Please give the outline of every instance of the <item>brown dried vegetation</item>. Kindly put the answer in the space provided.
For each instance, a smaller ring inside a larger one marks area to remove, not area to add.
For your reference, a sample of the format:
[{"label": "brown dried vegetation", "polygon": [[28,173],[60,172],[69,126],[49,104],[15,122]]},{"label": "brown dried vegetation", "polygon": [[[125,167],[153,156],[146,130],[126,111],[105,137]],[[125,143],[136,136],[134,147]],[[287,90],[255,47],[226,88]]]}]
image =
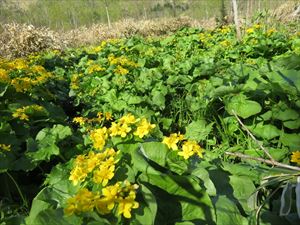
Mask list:
[{"label": "brown dried vegetation", "polygon": [[34,27],[33,25],[19,24],[14,23],[1,25],[0,34],[0,56],[8,58],[22,57],[35,52],[39,52],[48,49],[54,50],[55,49],[61,50],[67,47],[75,47],[96,44],[103,40],[115,38],[129,37],[134,35],[149,36],[158,36],[173,32],[183,27],[215,26],[214,22],[210,21],[210,23],[201,23],[186,17],[182,18],[174,18],[155,20],[150,20],[136,21],[132,19],[128,19],[113,23],[111,28],[103,24],[95,24],[89,27],[82,27],[69,31],[56,32],[44,27]]}]

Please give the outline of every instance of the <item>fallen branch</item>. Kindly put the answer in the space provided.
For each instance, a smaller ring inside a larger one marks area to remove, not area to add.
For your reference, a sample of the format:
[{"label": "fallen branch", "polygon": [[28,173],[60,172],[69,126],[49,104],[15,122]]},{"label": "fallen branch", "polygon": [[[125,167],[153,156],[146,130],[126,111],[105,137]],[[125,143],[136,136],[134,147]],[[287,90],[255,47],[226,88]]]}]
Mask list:
[{"label": "fallen branch", "polygon": [[250,131],[243,123],[239,118],[233,109],[232,112],[238,121],[239,123],[242,127],[248,134],[258,145],[264,152],[269,158],[271,161],[272,163],[273,161],[275,166],[276,159],[275,161],[274,158],[270,155],[269,151],[265,148],[263,146],[254,136]]},{"label": "fallen branch", "polygon": [[279,167],[293,170],[298,171],[300,171],[300,167],[292,166],[285,164],[277,162],[277,161],[265,159],[259,157],[255,157],[247,155],[240,153],[225,152],[226,156],[227,155],[233,156],[246,159],[253,160],[265,163],[271,165]]}]

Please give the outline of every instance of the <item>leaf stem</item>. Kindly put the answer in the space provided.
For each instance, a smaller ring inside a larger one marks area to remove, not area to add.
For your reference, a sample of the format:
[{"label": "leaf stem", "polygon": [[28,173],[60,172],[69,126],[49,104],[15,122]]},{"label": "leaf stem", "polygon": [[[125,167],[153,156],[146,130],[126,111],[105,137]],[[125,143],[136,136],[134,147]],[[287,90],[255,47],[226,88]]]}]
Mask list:
[{"label": "leaf stem", "polygon": [[25,207],[28,208],[28,204],[18,184],[11,174],[7,171],[6,172],[6,173],[10,179],[11,179],[15,186],[22,200]]}]

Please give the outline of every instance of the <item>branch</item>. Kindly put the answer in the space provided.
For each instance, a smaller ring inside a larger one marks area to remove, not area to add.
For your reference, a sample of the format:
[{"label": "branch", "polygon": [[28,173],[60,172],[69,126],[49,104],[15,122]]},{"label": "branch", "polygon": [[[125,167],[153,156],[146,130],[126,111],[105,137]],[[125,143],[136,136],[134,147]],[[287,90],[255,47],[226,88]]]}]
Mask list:
[{"label": "branch", "polygon": [[274,159],[270,154],[268,150],[264,148],[262,144],[258,141],[250,131],[243,123],[239,118],[233,109],[232,112],[238,121],[239,123],[242,127],[248,134],[258,145],[264,152],[269,158],[272,162],[275,162],[272,164],[276,165],[275,164],[276,161]]},{"label": "branch", "polygon": [[279,167],[293,170],[298,171],[300,171],[300,167],[292,166],[274,161],[269,160],[257,157],[255,157],[247,155],[240,153],[225,152],[226,155],[229,155],[242,158],[247,159],[253,160],[265,163],[271,165]]}]

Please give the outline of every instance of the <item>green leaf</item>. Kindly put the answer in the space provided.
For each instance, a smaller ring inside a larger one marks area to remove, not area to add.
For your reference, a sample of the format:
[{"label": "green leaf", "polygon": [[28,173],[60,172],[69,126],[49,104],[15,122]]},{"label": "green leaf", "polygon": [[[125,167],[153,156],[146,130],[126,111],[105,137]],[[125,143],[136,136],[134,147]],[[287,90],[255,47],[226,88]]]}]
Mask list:
[{"label": "green leaf", "polygon": [[249,100],[248,101],[246,96],[242,94],[231,97],[226,103],[225,101],[225,107],[227,111],[230,115],[233,115],[233,111],[239,116],[245,119],[251,116],[258,114],[262,109],[261,105],[257,102],[255,101]]},{"label": "green leaf", "polygon": [[60,125],[55,125],[51,128],[45,128],[40,131],[37,135],[36,138],[37,146],[38,150],[33,152],[28,152],[27,155],[34,161],[40,161],[44,160],[48,161],[52,155],[59,155],[60,151],[59,147],[57,145],[58,142],[62,140],[71,135],[72,135],[72,131],[71,130],[68,126],[64,126],[59,124]]},{"label": "green leaf", "polygon": [[184,173],[188,170],[188,162],[184,160],[182,160],[182,157],[178,155],[179,154],[175,151],[169,151],[168,155],[166,159],[167,165],[169,170],[176,173],[180,175]]},{"label": "green leaf", "polygon": [[232,186],[233,190],[233,194],[243,207],[244,210],[249,212],[255,209],[255,202],[253,197],[252,196],[256,189],[255,184],[254,186],[253,181],[246,176],[237,176],[233,175],[231,176],[230,177],[230,183]]},{"label": "green leaf", "polygon": [[298,120],[285,121],[283,124],[284,126],[290,129],[296,129],[300,128],[300,118],[296,119]]},{"label": "green leaf", "polygon": [[280,108],[276,107],[272,108],[272,110],[273,115],[271,116],[275,119],[282,120],[280,121],[294,120],[298,118],[299,117],[299,113],[296,111],[292,109],[288,108]]},{"label": "green leaf", "polygon": [[26,219],[26,225],[37,225],[35,224],[43,225],[47,225],[51,220],[51,224],[72,225],[72,224],[77,225],[81,224],[82,222],[80,218],[75,216],[68,217],[64,217],[62,208],[57,208],[62,202],[66,200],[66,197],[61,195],[62,194],[67,195],[63,192],[57,191],[53,188],[47,187],[40,191],[38,195],[33,199],[32,206],[29,215]]},{"label": "green leaf", "polygon": [[43,225],[48,225],[50,221],[51,223],[51,225],[81,225],[82,223],[82,219],[80,219],[80,217],[71,216],[73,217],[64,217],[63,210],[61,209],[56,209],[48,208],[38,213],[33,222],[27,222],[27,225],[38,225],[36,224]]},{"label": "green leaf", "polygon": [[140,224],[144,224],[147,220],[147,224],[152,225],[156,224],[155,223],[155,219],[157,211],[157,205],[155,197],[153,194],[145,185],[141,184],[140,186],[142,195],[143,195],[143,202],[139,202],[140,204],[139,208],[134,212],[134,218],[133,223],[136,224],[135,221],[135,220]]},{"label": "green leaf", "polygon": [[203,181],[204,185],[206,189],[206,192],[211,196],[216,196],[216,189],[213,183],[210,179],[208,171],[206,169],[199,167],[198,167],[192,171],[191,174],[196,176],[197,177],[202,181]]},{"label": "green leaf", "polygon": [[267,140],[269,140],[281,135],[282,132],[278,128],[273,125],[269,124],[264,125],[264,123],[262,122],[257,124],[256,124],[252,126],[248,126],[248,127],[253,134],[259,137],[263,138]]},{"label": "green leaf", "polygon": [[[189,220],[200,219],[205,221],[209,224],[212,224],[215,219],[213,207],[210,199],[208,195],[193,178],[187,176],[183,176],[167,174],[156,175],[152,174],[141,174],[139,178],[143,181],[148,182],[158,188],[167,192],[171,196],[168,196],[172,198],[180,203],[181,207],[181,215],[173,215],[173,217],[178,217],[182,216],[182,220]],[[167,202],[162,203],[167,205],[171,210],[173,206]],[[162,200],[157,198],[158,209],[159,208]],[[154,195],[156,196],[155,187],[153,190]]]},{"label": "green leaf", "polygon": [[169,151],[169,150],[166,145],[160,142],[146,142],[140,145],[140,150],[146,158],[151,160],[164,167],[166,164],[166,156]]},{"label": "green leaf", "polygon": [[157,106],[161,109],[164,109],[165,107],[165,98],[164,94],[161,93],[161,91],[154,91],[150,94],[152,94],[152,103]]},{"label": "green leaf", "polygon": [[207,125],[205,120],[204,119],[202,120],[198,120],[194,121],[187,126],[185,136],[186,138],[198,141],[205,140],[210,133],[212,129],[214,123],[211,123]]},{"label": "green leaf", "polygon": [[300,133],[296,134],[297,133],[291,134],[285,133],[280,136],[280,142],[286,146],[291,147],[289,148],[293,151],[294,150],[299,150],[300,148]]},{"label": "green leaf", "polygon": [[239,211],[237,207],[227,196],[221,195],[217,197],[216,196],[217,200],[215,204],[217,221],[217,225],[244,225],[248,224],[247,219],[242,216]]}]

